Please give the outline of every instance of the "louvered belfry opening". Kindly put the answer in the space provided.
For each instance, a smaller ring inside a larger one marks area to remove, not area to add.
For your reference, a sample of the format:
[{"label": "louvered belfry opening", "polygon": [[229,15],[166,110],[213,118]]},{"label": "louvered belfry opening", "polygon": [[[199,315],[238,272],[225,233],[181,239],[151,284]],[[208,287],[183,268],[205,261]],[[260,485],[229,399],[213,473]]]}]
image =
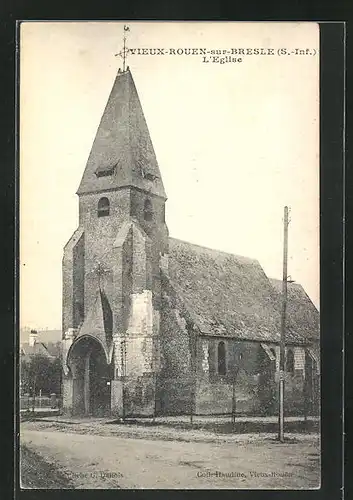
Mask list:
[{"label": "louvered belfry opening", "polygon": [[98,205],[97,213],[99,218],[100,217],[109,216],[110,212],[110,204],[108,198],[104,197],[99,200]]},{"label": "louvered belfry opening", "polygon": [[144,219],[147,221],[151,221],[153,218],[152,202],[148,199],[146,199],[144,205]]}]

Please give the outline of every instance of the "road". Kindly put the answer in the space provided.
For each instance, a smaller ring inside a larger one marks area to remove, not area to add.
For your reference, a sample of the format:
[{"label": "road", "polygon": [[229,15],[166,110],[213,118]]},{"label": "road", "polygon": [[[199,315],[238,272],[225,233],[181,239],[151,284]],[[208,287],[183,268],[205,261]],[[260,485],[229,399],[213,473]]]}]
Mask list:
[{"label": "road", "polygon": [[319,463],[318,440],[309,435],[304,439],[282,444],[268,438],[249,441],[240,439],[236,442],[192,442],[124,437],[115,435],[82,434],[62,429],[43,428],[41,424],[37,429],[35,421],[21,424],[21,444],[54,466],[60,474],[64,474],[68,479],[68,488],[91,489],[101,488],[148,489],[237,489],[241,488],[258,489],[303,489],[319,487]]}]

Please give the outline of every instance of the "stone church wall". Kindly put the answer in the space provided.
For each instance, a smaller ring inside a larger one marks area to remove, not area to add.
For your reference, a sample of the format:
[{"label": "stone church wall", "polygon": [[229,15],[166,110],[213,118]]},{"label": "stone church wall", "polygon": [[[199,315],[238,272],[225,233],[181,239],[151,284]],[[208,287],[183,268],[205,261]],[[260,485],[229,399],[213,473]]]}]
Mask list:
[{"label": "stone church wall", "polygon": [[[233,383],[235,387],[235,413],[253,413],[258,410],[259,402],[257,391],[259,382],[258,371],[258,353],[259,345],[251,342],[241,342],[231,339],[209,338],[200,338],[198,344],[198,379],[196,397],[196,414],[228,414],[232,412],[233,404]],[[226,361],[226,375],[218,375],[218,345],[221,340],[225,343]]]},{"label": "stone church wall", "polygon": [[[123,404],[126,416],[140,415],[151,416],[155,413],[155,391],[156,379],[155,375],[156,365],[155,348],[159,330],[159,313],[154,308],[153,299],[151,269],[150,242],[133,223],[126,235],[115,249],[117,253],[121,253],[121,267],[115,269],[115,289],[120,291],[115,298],[118,302],[115,308],[117,329],[115,338],[118,350],[115,357],[115,375],[117,379],[114,383],[114,394],[112,402],[112,406],[121,410]],[[123,339],[125,343],[123,359],[119,359],[119,344]]]},{"label": "stone church wall", "polygon": [[[231,414],[234,406],[236,414],[262,415],[276,415],[278,411],[278,362],[279,350],[278,346],[269,344],[268,348],[273,350],[275,355],[272,361],[259,342],[241,341],[234,339],[198,336],[196,351],[196,366],[194,371],[192,360],[192,336],[188,325],[176,304],[174,298],[164,295],[161,324],[162,369],[157,385],[157,403],[158,413],[165,414]],[[303,413],[304,403],[304,366],[305,352],[303,347],[293,346],[294,362],[294,373],[285,372],[285,410],[288,415]],[[222,340],[225,344],[226,360],[226,374],[221,376],[218,372],[218,345]],[[233,398],[233,384],[235,391],[235,402]]]},{"label": "stone church wall", "polygon": [[[305,348],[301,346],[286,346],[286,358],[290,349],[293,353],[294,359],[294,368],[292,373],[288,372],[288,368],[285,362],[285,397],[284,404],[286,413],[292,415],[299,414],[303,414],[305,401],[304,395],[305,375]],[[274,389],[272,403],[270,408],[272,413],[275,414],[278,412],[278,398],[279,362],[279,345],[269,344],[269,348],[273,349],[276,358],[274,362],[275,370],[273,381]]]},{"label": "stone church wall", "polygon": [[[119,230],[124,221],[125,215],[129,208],[130,200],[130,193],[128,189],[122,189],[115,192],[88,194],[80,197],[80,223],[85,227],[85,288],[84,307],[86,316],[92,308],[98,286],[99,279],[115,314],[115,284],[113,278],[113,268],[116,268],[117,258],[122,257],[113,250],[113,245]],[[110,216],[98,217],[97,213],[98,201],[102,196],[107,197],[110,204]],[[98,267],[100,267],[101,276],[98,279]]]},{"label": "stone church wall", "polygon": [[63,285],[62,308],[62,315],[63,319],[62,326],[63,336],[68,329],[77,327],[83,318],[84,290],[84,275],[85,265],[84,256],[85,244],[83,228],[78,228],[74,233],[65,247],[63,259],[62,277]]},{"label": "stone church wall", "polygon": [[157,405],[158,413],[163,414],[189,414],[193,409],[192,405],[195,380],[193,376],[191,350],[191,340],[190,335],[185,319],[183,318],[170,297],[164,295],[161,319],[161,338],[160,342],[161,354],[161,370],[158,380]]},{"label": "stone church wall", "polygon": [[[200,338],[198,344],[198,375],[195,413],[200,414],[228,414],[232,412],[233,404],[233,383],[235,387],[235,412],[239,414],[264,415],[276,415],[278,411],[278,382],[279,366],[278,362],[279,348],[275,345],[268,345],[276,354],[276,358],[271,361],[259,342],[238,341],[233,339],[205,338]],[[285,411],[288,415],[303,414],[304,408],[304,366],[305,352],[303,347],[293,347],[294,355],[294,373],[285,372]],[[226,348],[226,375],[218,375],[218,367],[217,348],[220,341],[224,341]]]}]

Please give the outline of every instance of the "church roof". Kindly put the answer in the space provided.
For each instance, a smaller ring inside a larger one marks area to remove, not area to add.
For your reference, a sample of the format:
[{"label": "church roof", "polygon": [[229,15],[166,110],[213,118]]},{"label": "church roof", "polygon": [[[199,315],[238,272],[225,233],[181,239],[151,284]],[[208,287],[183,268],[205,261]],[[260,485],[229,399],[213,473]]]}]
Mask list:
[{"label": "church roof", "polygon": [[[203,334],[234,337],[245,340],[279,342],[281,325],[280,305],[278,299],[278,293],[268,278],[257,260],[243,257],[203,247],[175,239],[170,238],[168,272],[170,281]],[[309,307],[307,300],[302,303],[303,295],[295,295],[305,313],[301,319],[299,314],[289,321],[285,339],[290,343],[305,343],[309,337],[317,333],[317,324],[311,320],[311,316],[313,304]],[[294,304],[289,311],[289,316],[293,315]]]},{"label": "church roof", "polygon": [[77,194],[83,194],[93,192],[109,190],[128,186],[132,186],[162,197],[166,198],[165,192],[156,157],[138,94],[130,70],[123,72],[119,71],[117,75],[99,125],[87,163]]},{"label": "church roof", "polygon": [[[319,313],[302,286],[298,283],[288,283],[287,290],[287,317],[288,327],[294,330],[300,331],[307,338],[311,338],[318,341],[320,333],[320,322]],[[282,281],[274,279],[269,279],[277,294],[278,307],[281,307]]]}]

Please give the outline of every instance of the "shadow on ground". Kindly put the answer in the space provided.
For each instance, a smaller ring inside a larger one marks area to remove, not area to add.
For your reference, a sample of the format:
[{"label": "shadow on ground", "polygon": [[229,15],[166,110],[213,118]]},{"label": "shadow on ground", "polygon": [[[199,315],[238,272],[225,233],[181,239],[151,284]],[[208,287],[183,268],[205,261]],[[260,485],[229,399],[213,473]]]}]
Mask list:
[{"label": "shadow on ground", "polygon": [[[278,422],[236,422],[234,425],[230,422],[170,422],[162,422],[129,418],[124,420],[118,419],[106,422],[107,424],[128,426],[131,427],[137,426],[150,427],[161,426],[169,428],[184,430],[200,430],[222,434],[236,434],[259,433],[274,433],[278,432]],[[319,431],[319,422],[311,420],[305,421],[289,421],[285,423],[284,431],[288,433],[307,433]]]}]

